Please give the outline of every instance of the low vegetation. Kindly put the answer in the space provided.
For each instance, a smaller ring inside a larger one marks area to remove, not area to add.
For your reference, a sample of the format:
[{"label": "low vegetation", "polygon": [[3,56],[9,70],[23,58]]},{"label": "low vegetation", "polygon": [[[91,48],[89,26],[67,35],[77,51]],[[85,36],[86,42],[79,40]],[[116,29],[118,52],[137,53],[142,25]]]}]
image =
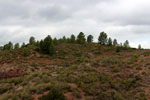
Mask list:
[{"label": "low vegetation", "polygon": [[90,35],[86,38],[83,32],[80,32],[77,37],[72,34],[70,38],[63,37],[59,39],[48,36],[40,41],[36,41],[34,37],[31,37],[28,44],[23,43],[21,46],[17,42],[14,46],[11,42],[1,47],[0,56],[0,100],[149,100],[150,96],[149,91],[150,93],[149,83],[150,65],[149,61],[150,57],[150,51],[148,50],[141,49],[141,46],[137,49],[130,47],[129,42],[125,40],[125,43],[118,44],[117,40],[115,39],[108,38],[106,32],[101,32],[99,38],[98,37],[99,43],[93,43],[93,37],[94,36]]}]

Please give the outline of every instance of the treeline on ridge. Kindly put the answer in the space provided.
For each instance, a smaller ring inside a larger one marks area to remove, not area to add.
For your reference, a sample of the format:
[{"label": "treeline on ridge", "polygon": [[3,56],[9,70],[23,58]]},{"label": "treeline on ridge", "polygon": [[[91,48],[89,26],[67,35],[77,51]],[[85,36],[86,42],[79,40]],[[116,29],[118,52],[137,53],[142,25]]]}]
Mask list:
[{"label": "treeline on ridge", "polygon": [[[0,51],[16,49],[23,48],[27,47],[29,45],[33,45],[39,47],[39,52],[46,54],[53,55],[56,53],[56,48],[55,46],[61,43],[66,43],[79,44],[83,45],[87,43],[94,43],[93,41],[94,37],[92,35],[88,35],[86,38],[83,32],[80,32],[77,36],[77,37],[73,34],[68,38],[67,39],[64,35],[63,37],[59,39],[55,38],[54,39],[49,35],[43,39],[39,41],[37,39],[37,42],[33,36],[32,35],[29,39],[29,43],[25,44],[24,41],[21,46],[19,43],[17,43],[13,45],[13,43],[11,42],[8,43],[3,46],[0,47]],[[100,45],[115,46],[116,48],[116,52],[118,52],[122,49],[126,49],[124,50],[131,48],[129,44],[129,41],[127,40],[123,43],[119,43],[118,44],[117,39],[112,39],[112,38],[107,36],[107,33],[103,32],[101,32],[98,38],[98,44]],[[140,44],[139,43],[138,49],[142,49]]]}]

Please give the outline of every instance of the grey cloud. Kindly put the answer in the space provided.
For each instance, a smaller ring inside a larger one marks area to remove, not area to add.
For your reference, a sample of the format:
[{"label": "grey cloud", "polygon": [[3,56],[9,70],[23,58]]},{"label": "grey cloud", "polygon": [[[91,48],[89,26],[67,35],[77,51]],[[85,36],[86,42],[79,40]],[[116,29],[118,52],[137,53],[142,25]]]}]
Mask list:
[{"label": "grey cloud", "polygon": [[[107,31],[108,35],[119,40],[119,41],[127,39],[132,42],[133,46],[139,41],[144,44],[147,40],[143,40],[149,36],[150,28],[150,15],[149,11],[150,7],[150,1],[146,0],[0,0],[0,35],[1,39],[0,40],[0,44],[3,44],[10,40],[14,42],[19,42],[28,41],[29,36],[34,35],[38,40],[49,34],[55,37],[60,37],[64,35],[69,36],[73,33],[77,35],[81,31],[85,32],[86,35],[90,34],[94,35],[96,41],[98,36],[101,31]],[[144,46],[147,47],[147,44]]]}]

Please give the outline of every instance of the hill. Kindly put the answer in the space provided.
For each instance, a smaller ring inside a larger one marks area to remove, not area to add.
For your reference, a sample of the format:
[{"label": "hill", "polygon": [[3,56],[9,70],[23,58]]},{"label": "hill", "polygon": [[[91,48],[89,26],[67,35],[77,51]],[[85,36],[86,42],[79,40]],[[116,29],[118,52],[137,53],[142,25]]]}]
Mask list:
[{"label": "hill", "polygon": [[[124,49],[118,52],[117,51],[117,47],[113,46],[100,45],[96,43],[75,44],[67,43],[61,43],[56,46],[56,54],[52,56],[47,54],[39,53],[38,47],[33,45],[29,45],[23,48],[18,49],[1,51],[0,54],[0,100],[48,100],[48,96],[58,97],[58,100],[112,100],[148,100],[150,97],[150,89],[149,85],[150,81],[150,50],[140,50],[129,48],[131,49]],[[56,99],[49,99],[54,100]]]}]

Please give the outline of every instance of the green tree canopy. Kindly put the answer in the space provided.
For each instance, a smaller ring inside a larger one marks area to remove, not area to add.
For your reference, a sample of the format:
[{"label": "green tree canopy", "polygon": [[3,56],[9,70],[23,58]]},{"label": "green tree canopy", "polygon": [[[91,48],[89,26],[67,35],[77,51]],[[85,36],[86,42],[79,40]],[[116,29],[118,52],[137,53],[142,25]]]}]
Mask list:
[{"label": "green tree canopy", "polygon": [[107,43],[107,34],[105,32],[101,32],[99,38],[98,37],[99,44],[104,45],[108,44]]},{"label": "green tree canopy", "polygon": [[57,45],[58,43],[58,42],[57,38],[54,38],[53,41],[54,45]]},{"label": "green tree canopy", "polygon": [[32,35],[29,40],[29,44],[33,45],[34,43],[35,45],[35,39]]},{"label": "green tree canopy", "polygon": [[12,42],[7,43],[9,44],[5,44],[3,49],[6,50],[8,50],[13,49],[13,45]]},{"label": "green tree canopy", "polygon": [[21,46],[21,48],[24,48],[26,46],[24,42],[23,42]]},{"label": "green tree canopy", "polygon": [[124,43],[124,48],[130,48],[129,41],[127,39]]},{"label": "green tree canopy", "polygon": [[112,40],[109,36],[108,43],[109,44],[107,45],[112,46]]},{"label": "green tree canopy", "polygon": [[138,46],[139,51],[140,50],[142,49],[142,48],[140,44]]},{"label": "green tree canopy", "polygon": [[53,41],[49,47],[49,53],[51,56],[55,54],[56,53],[56,49],[54,44]]},{"label": "green tree canopy", "polygon": [[75,43],[76,40],[75,35],[72,34],[70,38],[71,38],[70,42],[73,43]]},{"label": "green tree canopy", "polygon": [[48,35],[45,39],[40,41],[40,49],[43,53],[53,55],[55,52],[55,46],[52,39],[50,35]]},{"label": "green tree canopy", "polygon": [[113,40],[113,45],[116,46],[118,45],[118,43],[116,39]]},{"label": "green tree canopy", "polygon": [[14,49],[16,49],[20,48],[19,42],[18,44],[17,42],[14,46]]},{"label": "green tree canopy", "polygon": [[77,37],[77,43],[80,44],[84,44],[86,40],[85,37],[84,33],[82,32],[81,31]]},{"label": "green tree canopy", "polygon": [[88,44],[89,43],[93,42],[93,36],[92,35],[88,35],[87,40]]}]

